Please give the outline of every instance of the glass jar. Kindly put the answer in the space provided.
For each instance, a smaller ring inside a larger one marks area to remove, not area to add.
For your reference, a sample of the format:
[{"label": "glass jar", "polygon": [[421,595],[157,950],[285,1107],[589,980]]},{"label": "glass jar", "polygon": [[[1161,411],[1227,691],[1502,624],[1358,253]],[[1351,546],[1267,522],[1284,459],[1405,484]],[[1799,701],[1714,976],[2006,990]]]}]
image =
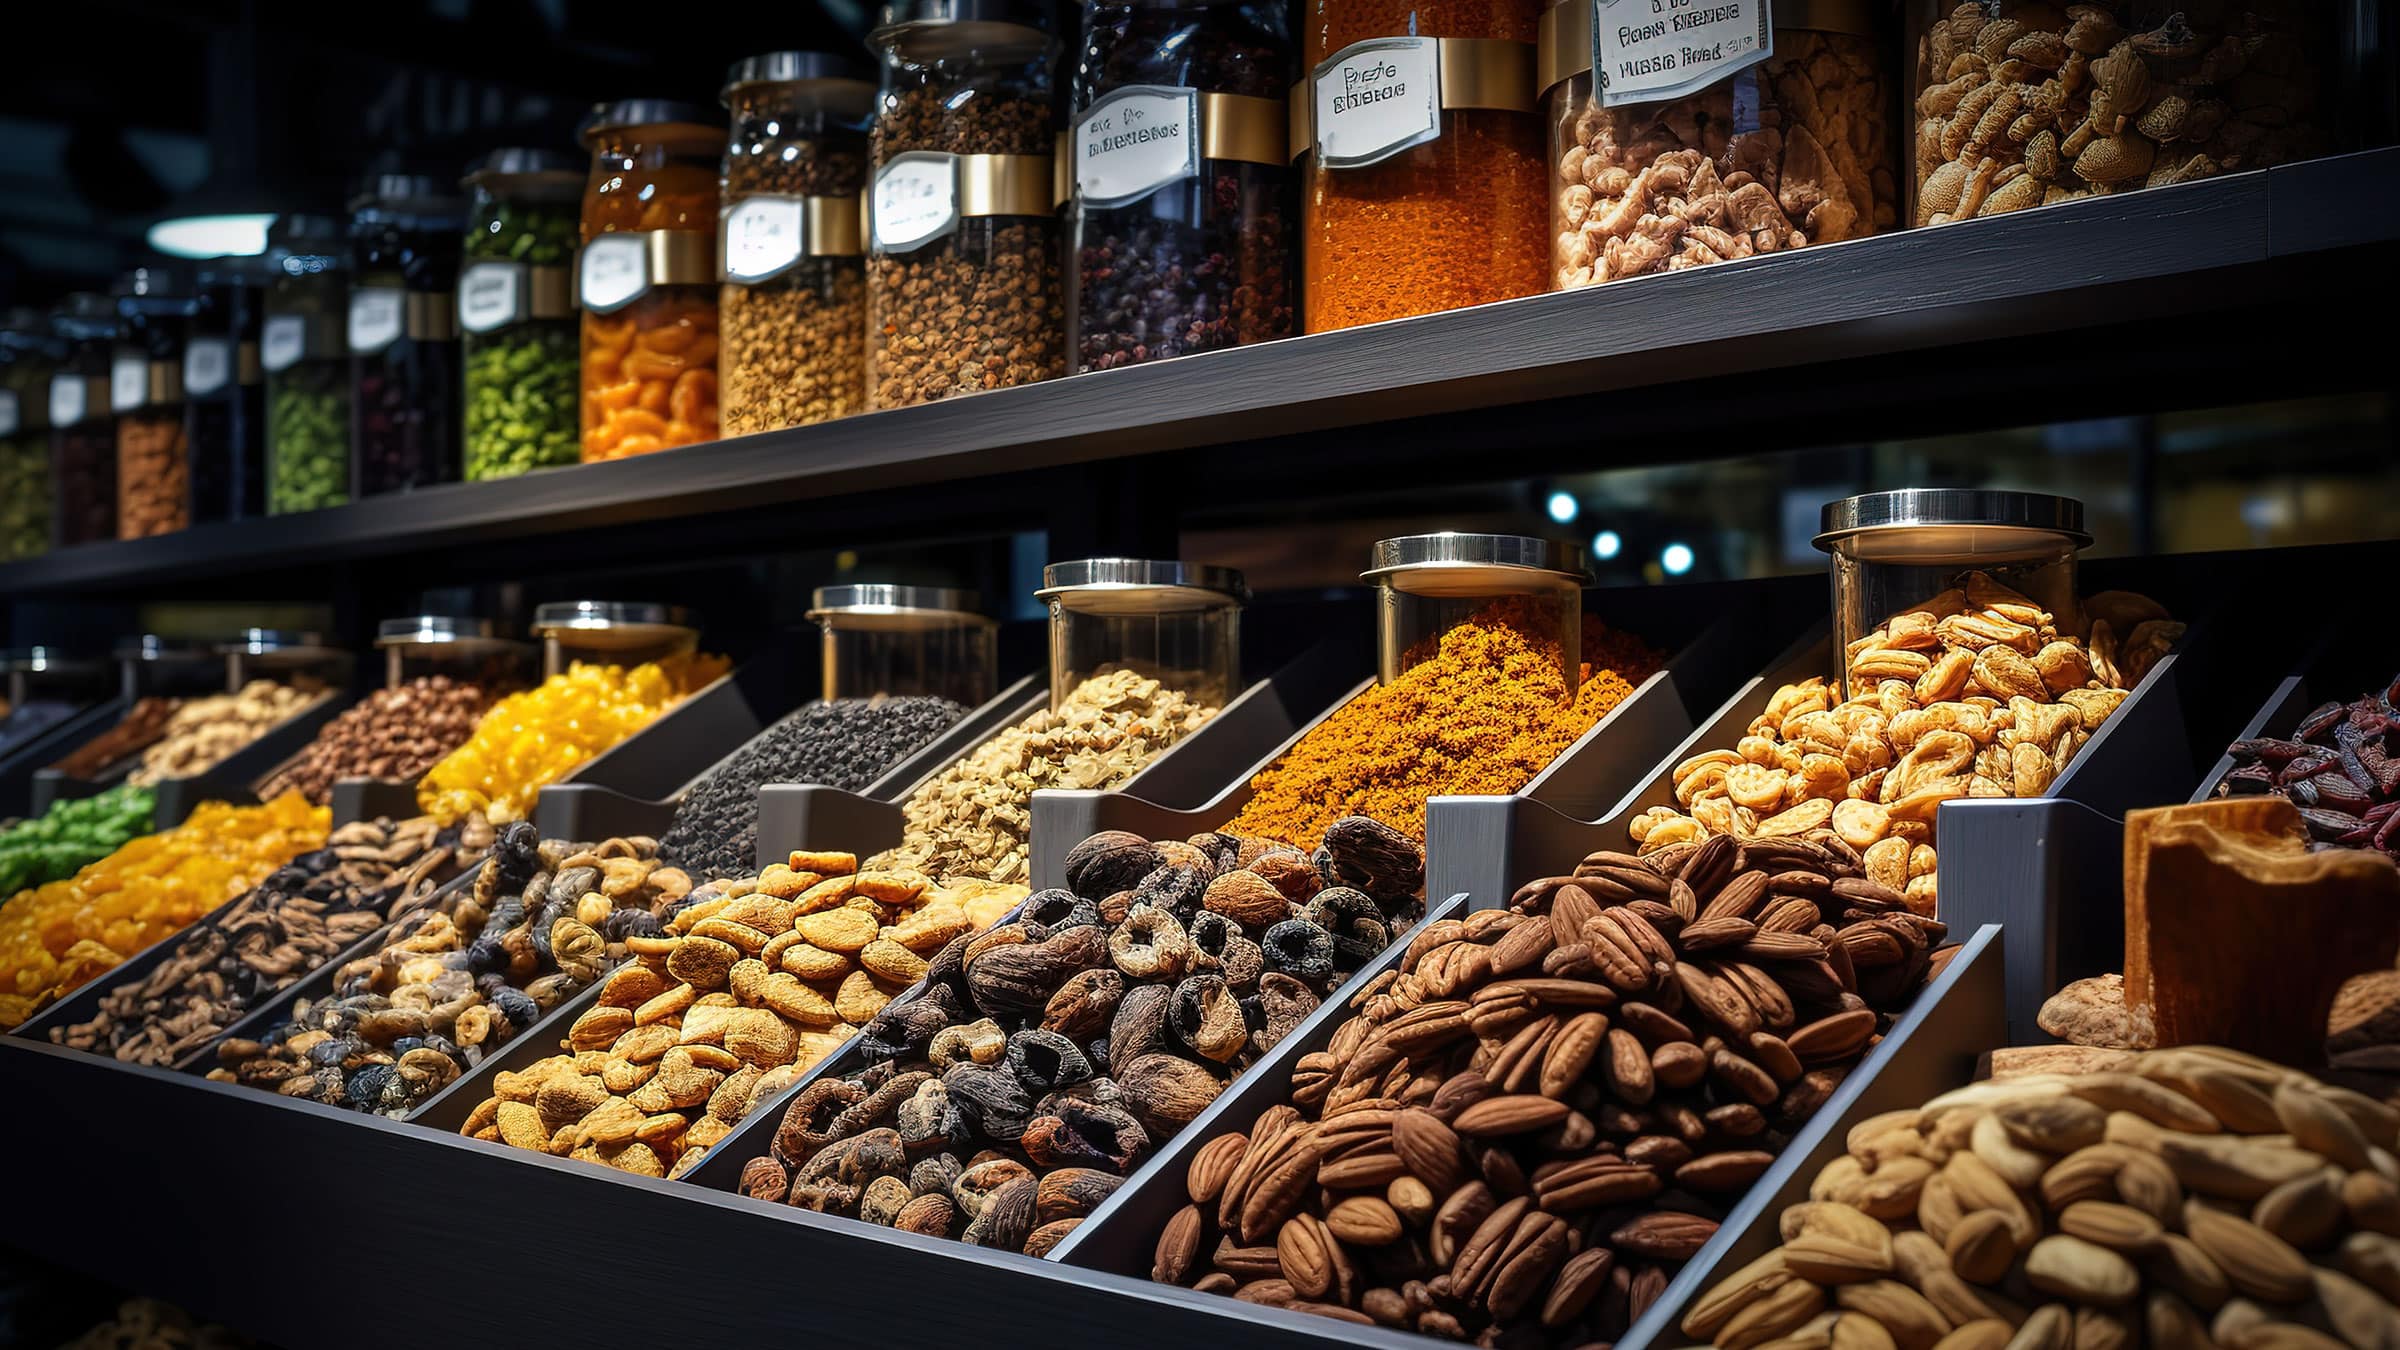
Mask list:
[{"label": "glass jar", "polygon": [[455,305],[466,205],[435,178],[405,174],[375,175],[352,203],[353,275],[346,322],[352,375],[351,479],[354,493],[365,497],[460,479],[459,338]]},{"label": "glass jar", "polygon": [[117,538],[145,538],[182,529],[189,523],[189,485],[183,385],[183,358],[186,329],[197,308],[188,277],[166,267],[148,265],[126,274],[114,288],[121,326],[110,371],[110,408],[115,420]]},{"label": "glass jar", "polygon": [[414,615],[380,621],[375,646],[384,653],[386,689],[396,689],[414,679],[438,676],[478,685],[492,696],[523,687],[534,656],[532,645],[498,638],[496,625],[491,620],[432,615]]},{"label": "glass jar", "polygon": [[270,228],[269,256],[276,271],[266,297],[260,349],[267,404],[266,451],[267,511],[282,514],[337,505],[349,500],[350,377],[345,328],[348,299],[348,243],[345,223],[330,216],[284,215]]},{"label": "glass jar", "polygon": [[996,622],[975,612],[979,598],[968,590],[868,583],[815,589],[807,617],[819,625],[823,699],[882,696],[940,696],[970,709],[988,701],[996,691]]},{"label": "glass jar", "polygon": [[544,676],[559,675],[575,662],[631,667],[695,652],[698,634],[680,607],[643,603],[587,601],[544,603],[535,610],[532,632],[543,644]]},{"label": "glass jar", "polygon": [[2133,0],[2069,6],[2013,0],[1928,4],[1923,0],[1910,94],[1915,115],[1911,212],[1918,225],[1991,215],[2103,193],[2186,182],[2328,153],[2336,17],[2347,7],[2290,0],[2200,5]]},{"label": "glass jar", "polygon": [[1290,167],[1288,113],[1294,58],[1284,0],[1085,0],[1081,59],[1074,83],[1074,266],[1067,275],[1073,356],[1079,372],[1288,337],[1294,326],[1293,234],[1297,212],[1296,179]]},{"label": "glass jar", "polygon": [[463,182],[473,194],[457,300],[463,352],[464,476],[469,482],[497,479],[579,462],[579,327],[572,300],[572,263],[577,245],[583,169],[573,156],[555,150],[511,148],[493,151]]},{"label": "glass jar", "polygon": [[48,322],[37,310],[15,309],[0,317],[0,561],[36,556],[50,547],[53,498],[50,470],[49,389],[62,349]]},{"label": "glass jar", "polygon": [[234,691],[227,689],[227,667],[216,644],[173,638],[155,634],[142,634],[121,639],[113,649],[121,695],[130,699],[152,698],[179,699]]},{"label": "glass jar", "polygon": [[0,654],[7,673],[7,712],[0,720],[0,754],[9,751],[80,710],[106,697],[112,672],[104,662],[66,654],[56,647],[33,646]]},{"label": "glass jar", "polygon": [[54,315],[55,330],[65,349],[49,386],[51,477],[55,492],[51,539],[57,548],[116,538],[116,442],[110,406],[111,375],[118,324],[112,299],[93,292],[69,295]]},{"label": "glass jar", "polygon": [[1407,670],[1437,655],[1443,635],[1462,623],[1515,628],[1542,654],[1555,653],[1567,701],[1572,702],[1580,686],[1582,588],[1588,583],[1580,547],[1524,536],[1443,532],[1377,541],[1362,579],[1376,585],[1379,682],[1388,683]]},{"label": "glass jar", "polygon": [[588,463],[714,440],[719,434],[717,271],[718,162],[726,134],[698,105],[638,98],[598,109],[583,130],[593,160],[583,203],[578,296],[582,310],[581,457]]},{"label": "glass jar", "polygon": [[349,651],[330,646],[316,633],[252,628],[217,649],[224,662],[228,690],[239,691],[255,680],[269,680],[304,692],[317,693],[349,687],[356,662]]},{"label": "glass jar", "polygon": [[[1835,639],[1841,652],[1896,615],[1966,585],[1967,573],[1982,573],[2050,612],[2060,632],[2082,632],[2076,573],[2078,552],[2090,543],[2081,501],[2047,494],[1977,489],[1903,489],[1855,496],[1826,504],[1814,544],[1831,555]],[[1863,692],[1849,689],[1844,659],[1844,698]]]},{"label": "glass jar", "polygon": [[1543,289],[1546,182],[1534,85],[1539,0],[1314,0],[1303,30],[1302,56],[1309,75],[1301,106],[1310,120],[1295,138],[1309,157],[1303,211],[1304,329],[1318,332],[1534,294]]},{"label": "glass jar", "polygon": [[868,283],[868,376],[871,407],[891,408],[1058,377],[1067,371],[1055,157],[1058,130],[1052,67],[1058,50],[1047,8],[1018,0],[891,0],[868,39],[884,63],[877,116],[871,135],[874,174]]},{"label": "glass jar", "polygon": [[1101,558],[1053,564],[1044,569],[1044,586],[1035,596],[1048,604],[1052,709],[1058,708],[1086,680],[1111,670],[1127,667],[1186,695],[1198,707],[1221,708],[1240,692],[1240,612],[1251,597],[1239,570],[1171,561]]},{"label": "glass jar", "polygon": [[275,272],[266,258],[227,258],[201,264],[197,274],[196,312],[191,320],[183,360],[190,520],[199,523],[257,517],[265,511],[264,433],[265,403],[260,352],[265,291]]},{"label": "glass jar", "polygon": [[1569,0],[1543,13],[1539,56],[1550,131],[1551,288],[1560,289],[1872,235],[1896,227],[1899,202],[1883,41],[1869,0],[1784,0],[1774,6],[1770,54],[1761,59],[1754,11],[1749,32],[1737,32],[1739,17],[1697,34],[1660,31],[1657,21],[1611,20],[1602,33],[1620,69],[1660,47],[1686,49],[1701,41],[1726,55],[1703,66],[1679,64],[1656,76],[1619,78],[1594,97],[1593,5]]},{"label": "glass jar", "polygon": [[747,59],[732,67],[722,96],[732,118],[723,166],[720,315],[723,431],[744,434],[824,421],[863,410],[866,395],[863,191],[866,181],[867,135],[876,89],[841,58],[814,52],[775,52]]}]

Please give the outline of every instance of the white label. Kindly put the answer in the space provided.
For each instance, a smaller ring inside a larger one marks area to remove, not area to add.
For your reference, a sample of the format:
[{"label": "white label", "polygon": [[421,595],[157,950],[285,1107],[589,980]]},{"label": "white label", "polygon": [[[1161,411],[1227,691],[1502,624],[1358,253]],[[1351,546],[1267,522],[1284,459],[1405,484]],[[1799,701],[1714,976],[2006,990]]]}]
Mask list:
[{"label": "white label", "polygon": [[806,249],[806,230],[803,200],[792,196],[760,195],[745,199],[728,210],[723,217],[722,255],[724,280],[740,283],[756,283],[783,273],[800,260]]},{"label": "white label", "polygon": [[112,362],[110,376],[110,407],[115,413],[140,409],[148,402],[148,360],[142,355],[117,355]]},{"label": "white label", "polygon": [[1160,86],[1130,86],[1113,92],[1089,108],[1075,127],[1075,165],[1078,200],[1090,206],[1111,207],[1129,204],[1168,184],[1197,175],[1199,167],[1198,93],[1195,89]]},{"label": "white label", "polygon": [[1609,106],[1661,101],[1694,93],[1773,54],[1769,0],[1593,0],[1593,57],[1600,105]]},{"label": "white label", "polygon": [[347,325],[348,347],[353,354],[373,354],[381,351],[402,336],[404,322],[404,293],[400,288],[380,286],[359,286],[351,292]]},{"label": "white label", "polygon": [[1311,81],[1316,156],[1320,164],[1332,168],[1356,168],[1374,164],[1440,136],[1440,71],[1436,40],[1428,37],[1379,38],[1350,45],[1318,67]]},{"label": "white label", "polygon": [[266,319],[263,326],[260,347],[261,366],[268,371],[283,371],[303,358],[307,343],[307,319],[300,315],[280,315]]},{"label": "white label", "polygon": [[525,280],[527,265],[509,261],[482,261],[469,264],[461,274],[457,300],[460,326],[467,332],[484,334],[529,317],[530,297]]},{"label": "white label", "polygon": [[186,349],[184,364],[184,383],[187,395],[194,397],[205,397],[221,389],[231,379],[232,351],[230,341],[220,338],[193,339]]},{"label": "white label", "polygon": [[14,437],[19,431],[22,418],[17,393],[12,390],[0,390],[0,438]]},{"label": "white label", "polygon": [[85,377],[69,374],[59,374],[52,379],[49,395],[49,417],[53,427],[67,427],[82,421],[86,415],[88,402],[88,386]]},{"label": "white label", "polygon": [[928,152],[910,152],[895,156],[882,167],[876,178],[872,215],[874,246],[882,251],[904,251],[917,248],[957,228],[957,164],[954,155]]},{"label": "white label", "polygon": [[591,241],[581,252],[579,264],[580,303],[587,309],[604,314],[621,308],[641,296],[649,287],[647,243],[642,236],[635,234],[605,234]]}]

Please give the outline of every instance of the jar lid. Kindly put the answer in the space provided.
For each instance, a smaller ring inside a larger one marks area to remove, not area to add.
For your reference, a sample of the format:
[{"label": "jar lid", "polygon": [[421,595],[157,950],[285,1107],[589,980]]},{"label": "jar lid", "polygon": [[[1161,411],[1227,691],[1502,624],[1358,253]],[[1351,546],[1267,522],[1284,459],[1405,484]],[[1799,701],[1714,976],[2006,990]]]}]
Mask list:
[{"label": "jar lid", "polygon": [[1052,564],[1044,568],[1043,587],[1035,593],[1037,600],[1054,600],[1071,612],[1109,616],[1189,612],[1248,604],[1251,597],[1242,573],[1237,569],[1167,560],[1096,558]]},{"label": "jar lid", "polygon": [[575,646],[603,650],[631,649],[696,635],[682,607],[648,603],[627,603],[584,600],[543,604],[536,608],[531,628],[534,636],[546,639],[572,638]]},{"label": "jar lid", "polygon": [[[796,92],[825,94],[830,104],[836,95],[845,101],[858,95],[871,102],[875,90],[865,71],[848,58],[832,53],[794,50],[763,53],[736,62],[728,69],[719,100],[727,103],[736,92],[753,86],[768,85],[819,86]],[[859,112],[867,111],[867,103],[860,104]]]},{"label": "jar lid", "polygon": [[167,663],[188,663],[213,662],[218,654],[213,644],[200,641],[173,639],[154,634],[141,634],[120,639],[112,650],[112,656],[119,661]]},{"label": "jar lid", "polygon": [[886,0],[867,39],[871,48],[915,60],[938,60],[977,55],[998,59],[1031,57],[1052,49],[1051,19],[1045,7],[1018,0]]},{"label": "jar lid", "polygon": [[375,645],[379,648],[402,645],[424,645],[493,642],[498,641],[496,626],[488,619],[434,615],[415,615],[383,620],[379,623]]},{"label": "jar lid", "polygon": [[1949,561],[1965,558],[1999,558],[2035,554],[2063,542],[2080,549],[2092,541],[2085,529],[2083,504],[2076,499],[2048,494],[2002,490],[1937,488],[1905,489],[1857,495],[1826,504],[1821,511],[1820,533],[1811,542],[1822,551],[1841,551],[1866,560],[1896,563]]},{"label": "jar lid", "polygon": [[981,598],[973,590],[888,584],[854,584],[816,588],[806,618],[837,628],[876,631],[929,631],[959,627],[995,627],[997,622],[977,612]]},{"label": "jar lid", "polygon": [[221,655],[265,655],[272,654],[302,656],[314,653],[333,655],[339,654],[338,649],[327,647],[321,635],[312,632],[249,628],[233,641],[221,644],[217,649]]},{"label": "jar lid", "polygon": [[[1590,0],[1563,0],[1541,12],[1537,37],[1537,84],[1544,93],[1563,81],[1589,73],[1592,67],[1592,24],[1594,7]],[[1872,38],[1882,31],[1872,0],[1777,0],[1772,14],[1775,31],[1814,31],[1840,33]]]},{"label": "jar lid", "polygon": [[1581,546],[1535,537],[1500,534],[1443,532],[1383,539],[1372,546],[1369,569],[1361,574],[1362,580],[1379,582],[1404,593],[1440,597],[1473,597],[1542,582],[1565,582],[1579,587],[1588,583]]},{"label": "jar lid", "polygon": [[503,147],[490,152],[479,160],[461,180],[461,187],[497,192],[513,189],[546,188],[579,189],[585,181],[586,167],[581,159],[564,151],[543,147]]},{"label": "jar lid", "polygon": [[720,140],[725,135],[724,123],[699,104],[670,99],[634,98],[595,105],[578,129],[579,143],[594,149],[597,137],[605,132],[634,129],[650,130],[668,137]]},{"label": "jar lid", "polygon": [[0,661],[10,672],[76,675],[97,673],[101,668],[101,663],[90,658],[71,655],[59,647],[46,645],[35,645],[21,648],[10,648],[0,653]]}]

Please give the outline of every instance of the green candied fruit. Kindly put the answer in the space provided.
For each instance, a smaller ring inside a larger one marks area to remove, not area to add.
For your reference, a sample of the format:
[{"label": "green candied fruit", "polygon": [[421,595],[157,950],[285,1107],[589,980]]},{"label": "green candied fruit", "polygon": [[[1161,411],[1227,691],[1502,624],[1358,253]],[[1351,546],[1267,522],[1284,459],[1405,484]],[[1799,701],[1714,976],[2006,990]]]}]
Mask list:
[{"label": "green candied fruit", "polygon": [[532,321],[469,339],[465,361],[465,465],[469,482],[511,477],[537,469],[578,463],[579,331],[571,321]]},{"label": "green candied fruit", "polygon": [[48,549],[52,496],[47,439],[37,434],[0,440],[0,559],[19,559],[34,556]]},{"label": "green candied fruit", "polygon": [[341,362],[306,362],[275,373],[268,380],[268,511],[277,515],[343,504],[349,497],[349,419],[347,373]]}]

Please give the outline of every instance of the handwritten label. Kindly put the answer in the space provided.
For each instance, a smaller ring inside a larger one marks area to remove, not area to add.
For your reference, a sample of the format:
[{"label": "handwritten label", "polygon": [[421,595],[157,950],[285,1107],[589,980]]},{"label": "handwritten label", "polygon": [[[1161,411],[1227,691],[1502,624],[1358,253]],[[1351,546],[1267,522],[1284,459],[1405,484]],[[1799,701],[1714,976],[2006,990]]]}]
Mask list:
[{"label": "handwritten label", "polygon": [[874,245],[880,251],[908,251],[954,231],[958,222],[957,161],[952,155],[928,152],[909,152],[895,156],[882,167],[876,178],[872,214]]},{"label": "handwritten label", "polygon": [[148,402],[148,360],[140,354],[117,355],[112,361],[109,382],[109,406],[114,413],[140,409]]},{"label": "handwritten label", "polygon": [[400,288],[359,286],[351,292],[347,328],[348,347],[353,354],[372,355],[388,347],[401,336],[404,324],[404,293]]},{"label": "handwritten label", "polygon": [[1198,93],[1195,89],[1163,86],[1129,86],[1113,92],[1090,107],[1075,127],[1075,168],[1078,200],[1088,206],[1109,207],[1128,205],[1173,182],[1196,176],[1199,169]]},{"label": "handwritten label", "polygon": [[231,380],[233,363],[231,342],[223,338],[196,338],[186,348],[183,370],[183,381],[187,395],[194,397],[206,397],[222,389]]},{"label": "handwritten label", "polygon": [[276,315],[265,320],[262,330],[260,349],[261,366],[268,371],[282,371],[297,363],[307,352],[307,321],[304,315]]},{"label": "handwritten label", "polygon": [[745,284],[767,280],[786,271],[801,259],[807,246],[804,202],[796,196],[758,195],[747,198],[726,211],[722,223],[721,253],[724,280]]},{"label": "handwritten label", "polygon": [[487,333],[529,317],[529,292],[525,282],[526,264],[503,261],[484,261],[471,264],[462,271],[458,291],[458,316],[461,328],[471,333]]},{"label": "handwritten label", "polygon": [[579,298],[583,307],[597,313],[610,313],[638,299],[650,287],[648,249],[645,239],[637,234],[610,234],[597,237],[584,247],[579,259]]},{"label": "handwritten label", "polygon": [[54,428],[71,426],[84,420],[89,406],[89,383],[84,376],[63,373],[53,377],[49,392],[49,419]]},{"label": "handwritten label", "polygon": [[1599,104],[1608,107],[1661,101],[1692,94],[1773,55],[1770,0],[1594,0],[1593,56]]},{"label": "handwritten label", "polygon": [[1437,43],[1428,37],[1379,38],[1350,45],[1318,67],[1311,82],[1315,148],[1319,163],[1329,168],[1356,168],[1374,164],[1440,136],[1440,74]]}]

